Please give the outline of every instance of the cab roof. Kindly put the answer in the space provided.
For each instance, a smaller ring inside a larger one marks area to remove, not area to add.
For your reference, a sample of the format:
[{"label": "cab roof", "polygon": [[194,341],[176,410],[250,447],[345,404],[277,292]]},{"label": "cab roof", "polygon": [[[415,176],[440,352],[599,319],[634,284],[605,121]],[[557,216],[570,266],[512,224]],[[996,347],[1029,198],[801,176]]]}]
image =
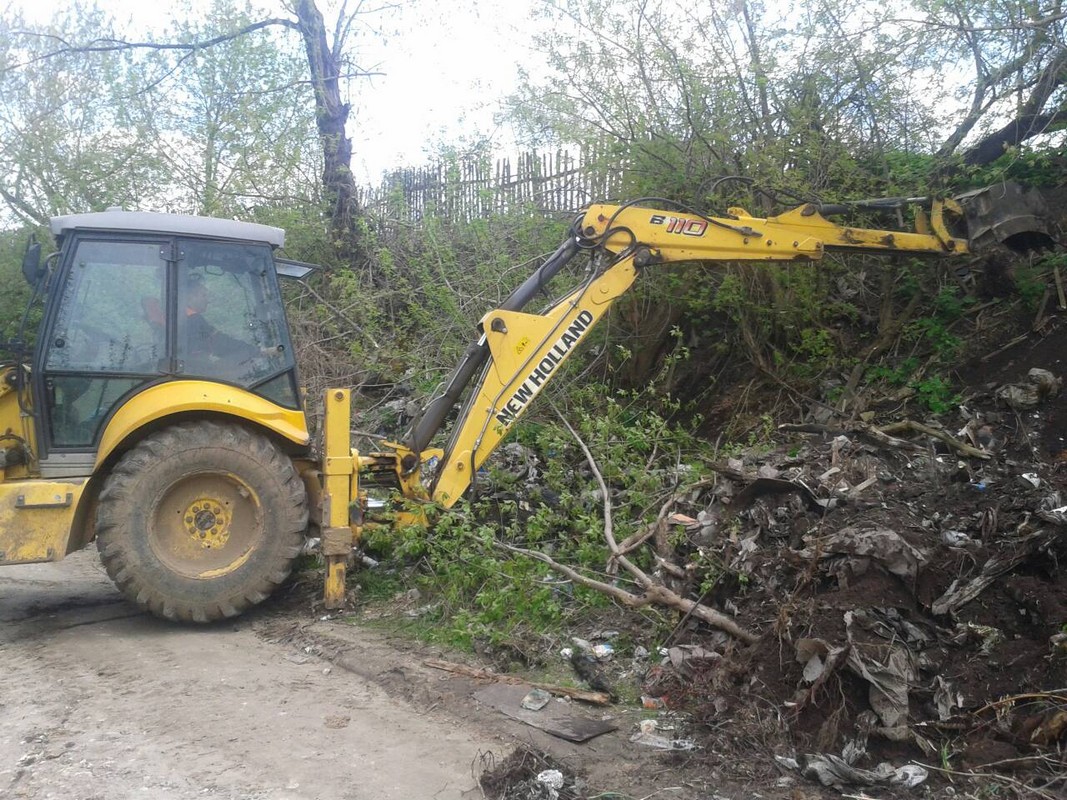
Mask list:
[{"label": "cab roof", "polygon": [[53,217],[50,221],[50,228],[53,235],[59,238],[76,230],[99,230],[172,234],[265,243],[277,248],[284,246],[285,232],[280,228],[254,223],[198,216],[122,210],[111,208],[106,211]]}]

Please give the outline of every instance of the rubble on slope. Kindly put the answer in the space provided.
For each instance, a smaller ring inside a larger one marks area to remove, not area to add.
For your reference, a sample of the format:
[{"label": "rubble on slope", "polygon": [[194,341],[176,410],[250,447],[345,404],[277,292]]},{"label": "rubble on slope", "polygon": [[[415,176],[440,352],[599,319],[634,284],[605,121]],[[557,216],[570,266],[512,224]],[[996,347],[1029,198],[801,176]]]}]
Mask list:
[{"label": "rubble on slope", "polygon": [[729,568],[705,602],[726,610],[761,638],[747,647],[688,622],[675,639],[699,643],[721,655],[683,673],[667,659],[650,673],[648,690],[672,707],[689,709],[706,730],[708,759],[727,772],[743,752],[750,772],[753,746],[767,754],[763,777],[796,772],[827,785],[915,786],[921,778],[908,764],[942,775],[999,775],[1022,796],[1058,796],[1067,789],[1067,396],[1061,390],[1067,359],[1053,334],[1021,356],[1018,349],[982,366],[958,417],[925,434],[926,424],[897,429],[906,440],[872,438],[870,426],[785,426],[775,447],[742,452],[718,469],[722,477],[711,491],[677,504],[678,519],[690,520],[675,556],[711,558]]}]

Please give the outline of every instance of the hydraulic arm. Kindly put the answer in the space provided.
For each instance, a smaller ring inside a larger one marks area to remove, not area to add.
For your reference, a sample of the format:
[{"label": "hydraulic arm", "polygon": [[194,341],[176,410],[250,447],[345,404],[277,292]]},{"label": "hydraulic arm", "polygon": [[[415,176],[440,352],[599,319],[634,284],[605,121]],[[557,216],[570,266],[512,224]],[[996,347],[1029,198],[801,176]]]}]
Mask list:
[{"label": "hydraulic arm", "polygon": [[[771,261],[780,262],[814,262],[833,250],[874,253],[942,256],[968,253],[967,239],[953,237],[948,228],[963,212],[953,200],[934,200],[917,209],[915,231],[905,232],[842,226],[826,218],[817,205],[807,204],[775,217],[758,218],[734,207],[722,218],[638,206],[592,205],[575,223],[563,244],[498,307],[484,315],[478,325],[479,336],[468,348],[439,395],[429,403],[401,443],[387,445],[387,451],[362,456],[344,451],[343,437],[335,437],[337,452],[326,452],[326,463],[341,466],[331,484],[337,488],[324,507],[332,509],[333,522],[324,519],[324,544],[328,561],[327,606],[336,608],[343,599],[344,560],[363,523],[358,481],[359,471],[395,474],[402,494],[411,499],[427,499],[447,508],[456,502],[472,483],[473,476],[581,342],[646,268],[672,262]],[[581,284],[539,314],[523,310],[577,255],[591,255],[589,274]],[[444,450],[429,450],[429,444],[466,393],[466,399]],[[424,463],[436,457],[434,476],[426,486],[420,477]],[[327,394],[327,409],[338,403],[335,391]],[[351,489],[341,505],[336,495]],[[352,516],[345,522],[345,509],[352,507]]]},{"label": "hydraulic arm", "polygon": [[[961,210],[951,201],[936,201],[921,223],[928,232],[899,232],[838,226],[823,216],[815,205],[804,205],[778,217],[756,218],[737,208],[725,219],[639,207],[594,205],[577,222],[568,240],[498,308],[485,315],[479,323],[480,338],[470,346],[439,397],[431,402],[398,451],[412,468],[421,461],[415,456],[425,449],[476,374],[482,374],[471,390],[430,486],[430,498],[447,507],[457,501],[470,484],[473,475],[577,346],[644,269],[669,262],[748,261],[817,262],[828,249],[894,254],[941,255],[967,253],[967,241],[950,235],[943,215]],[[521,310],[561,270],[581,252],[593,253],[594,265],[587,280],[544,312],[534,315]]]}]

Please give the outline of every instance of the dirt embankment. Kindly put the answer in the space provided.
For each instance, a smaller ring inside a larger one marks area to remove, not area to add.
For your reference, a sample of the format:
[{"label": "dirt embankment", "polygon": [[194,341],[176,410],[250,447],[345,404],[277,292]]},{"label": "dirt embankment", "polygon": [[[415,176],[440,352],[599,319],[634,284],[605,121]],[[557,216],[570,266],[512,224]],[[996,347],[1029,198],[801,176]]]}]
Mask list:
[{"label": "dirt embankment", "polygon": [[[710,766],[766,786],[799,780],[798,786],[870,787],[911,797],[901,766],[924,763],[927,791],[964,791],[982,785],[1012,797],[1060,797],[1067,791],[1067,460],[1067,352],[1064,319],[1056,317],[1044,330],[1003,351],[960,367],[965,394],[958,412],[930,423],[938,435],[898,425],[890,438],[862,423],[842,426],[789,426],[773,449],[746,452],[733,462],[713,496],[679,509],[697,522],[686,529],[688,547],[711,551],[731,572],[707,598],[761,636],[755,645],[744,648],[684,625],[676,640],[716,650],[716,659],[654,668],[655,686],[667,702],[695,713]],[[881,761],[898,770],[871,773]]]}]

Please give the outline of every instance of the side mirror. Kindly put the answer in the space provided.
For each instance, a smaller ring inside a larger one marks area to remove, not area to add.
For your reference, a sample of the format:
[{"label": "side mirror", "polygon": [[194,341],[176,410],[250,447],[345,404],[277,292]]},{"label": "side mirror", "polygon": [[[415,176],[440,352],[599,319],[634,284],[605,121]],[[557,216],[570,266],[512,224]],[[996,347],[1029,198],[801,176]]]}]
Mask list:
[{"label": "side mirror", "polygon": [[36,288],[44,276],[46,270],[42,269],[41,262],[41,245],[32,234],[27,245],[22,264],[22,271],[26,280],[32,287]]}]

